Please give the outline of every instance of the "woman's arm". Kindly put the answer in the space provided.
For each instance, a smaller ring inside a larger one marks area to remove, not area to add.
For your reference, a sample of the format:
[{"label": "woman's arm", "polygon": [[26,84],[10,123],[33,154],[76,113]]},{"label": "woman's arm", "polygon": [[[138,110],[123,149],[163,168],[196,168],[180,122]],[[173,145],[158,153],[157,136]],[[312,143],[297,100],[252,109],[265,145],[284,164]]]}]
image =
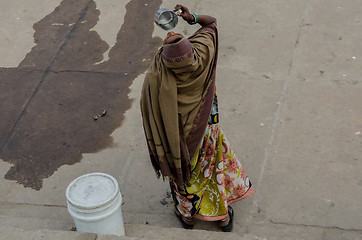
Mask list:
[{"label": "woman's arm", "polygon": [[[178,16],[181,16],[185,21],[190,22],[195,22],[196,20],[194,15],[189,12],[188,8],[182,5],[176,5],[175,10],[177,10],[182,9],[182,13],[178,14]],[[197,15],[196,17],[198,21],[197,21],[201,26],[205,26],[214,23],[216,23],[216,19],[213,17],[206,15]]]}]

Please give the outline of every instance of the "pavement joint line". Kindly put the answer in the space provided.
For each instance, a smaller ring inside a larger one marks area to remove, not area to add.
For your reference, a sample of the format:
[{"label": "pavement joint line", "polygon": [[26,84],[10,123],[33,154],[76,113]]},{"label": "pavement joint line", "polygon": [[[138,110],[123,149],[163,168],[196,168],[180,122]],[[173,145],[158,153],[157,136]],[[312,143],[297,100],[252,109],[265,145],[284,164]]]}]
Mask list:
[{"label": "pavement joint line", "polygon": [[[4,202],[0,202],[0,206],[24,206],[41,207],[52,207],[63,208],[67,208],[67,206],[63,205],[42,204],[24,203],[18,203],[10,202],[2,201]],[[126,213],[139,214],[152,215],[156,214],[154,212],[136,211],[132,210],[130,211],[122,209],[122,212]],[[168,216],[169,214],[165,212],[166,213],[158,213],[158,215],[163,215]]]},{"label": "pavement joint line", "polygon": [[298,31],[294,47],[293,49],[292,58],[290,62],[287,76],[289,76],[294,62],[294,58],[296,54],[296,50],[299,44],[299,38],[300,40],[302,30],[304,25],[305,25],[305,21],[309,11],[311,4],[311,0],[308,0],[305,10],[303,15],[302,20],[298,28],[299,28]]},{"label": "pavement joint line", "polygon": [[126,72],[128,71],[123,72],[119,72],[105,71],[93,71],[77,70],[62,70],[58,71],[52,70],[49,72],[54,73],[83,73],[100,74],[104,74],[102,75],[109,74],[133,74],[137,72]]},{"label": "pavement joint line", "polygon": [[271,224],[280,225],[290,226],[303,227],[309,227],[325,229],[333,229],[345,231],[349,231],[360,232],[362,233],[362,229],[356,229],[350,228],[352,229],[337,227],[339,226],[326,226],[314,225],[293,223],[289,223],[273,221],[272,219],[269,219],[269,221]]},{"label": "pavement joint line", "polygon": [[[108,74],[140,74],[134,71],[97,71],[89,70],[91,71],[83,70],[51,70],[50,68],[49,73],[56,73],[54,74],[63,73],[81,73],[100,74],[104,75]],[[48,70],[46,69],[40,69],[22,68],[15,68],[13,69],[18,69],[25,70],[31,72],[44,72]],[[7,69],[12,69],[10,68],[4,68]],[[0,69],[2,69],[1,66]]]},{"label": "pavement joint line", "polygon": [[[292,78],[290,77],[291,69],[293,65],[293,62],[296,51],[297,44],[299,40],[301,29],[302,28],[309,10],[311,2],[311,0],[309,0],[306,5],[302,19],[299,28],[296,39],[296,44],[294,48],[292,53],[292,57],[290,62],[289,67],[280,96],[278,102],[280,103],[277,108],[274,114],[274,120],[273,124],[271,128],[271,136],[265,148],[264,153],[264,158],[261,164],[260,170],[260,174],[256,186],[259,187],[264,178],[265,169],[272,155],[273,150],[275,150],[273,146],[276,140],[276,133],[278,128],[278,124],[280,120],[281,114],[285,100],[288,90],[288,85]],[[258,208],[258,196],[261,195],[256,195],[253,200],[252,206],[251,208],[251,212],[256,212]]]},{"label": "pavement joint line", "polygon": [[[127,159],[120,173],[120,177],[121,175],[122,177],[119,182],[120,185],[124,183],[127,183],[127,181],[129,177],[129,170],[133,163],[132,158],[130,158],[131,152],[128,152],[126,158],[124,159]],[[135,104],[135,98],[130,97],[131,92],[135,90],[132,90],[133,83],[134,84],[135,84],[139,77],[146,74],[148,70],[145,71],[137,76],[129,88],[130,90],[130,91],[127,96],[131,99],[134,99],[131,104],[131,106],[126,112],[124,116],[125,118],[127,117],[127,113],[131,110],[133,104]],[[139,80],[143,82],[143,78]],[[118,127],[121,128],[122,128],[122,126]],[[134,142],[131,143],[134,144]]]},{"label": "pavement joint line", "polygon": [[[134,71],[97,71],[89,70],[91,71],[83,70],[51,70],[50,68],[49,73],[81,73],[100,74],[133,74],[138,73]],[[48,70],[46,69],[27,68],[12,68],[14,69],[18,69],[27,71],[32,72],[44,72]],[[13,69],[11,68],[4,68],[7,69]],[[2,69],[1,66],[0,69]]]},{"label": "pavement joint line", "polygon": [[[131,71],[101,71],[73,70],[49,70],[50,73],[56,73],[54,74],[63,73],[81,73],[98,74],[102,75],[111,74],[138,74],[137,72]],[[244,71],[240,71],[240,74],[244,74],[249,76],[256,77],[256,79],[245,79],[242,81],[255,81],[258,79],[265,80],[262,78],[266,76],[265,74],[255,74],[250,72]],[[348,79],[335,79],[331,80],[327,80],[328,82],[347,83],[345,82],[361,83],[362,79],[352,79],[354,80]],[[44,72],[48,69],[42,69],[22,68],[1,68],[0,66],[0,69],[19,69],[31,72]],[[313,80],[313,82],[326,82],[326,80],[324,79],[318,78]],[[267,76],[269,79],[273,77]]]},{"label": "pavement joint line", "polygon": [[[122,168],[121,173],[120,171],[120,176],[122,176],[122,177],[119,182],[120,186],[122,184],[126,184],[129,177],[129,174],[130,170],[129,172],[130,167],[133,163],[132,158],[130,158],[131,153],[129,151],[126,158],[127,159],[125,163]],[[133,104],[134,100],[132,103]],[[126,118],[126,115],[125,116]]]},{"label": "pavement joint line", "polygon": [[0,202],[0,206],[27,206],[44,207],[54,207],[63,208],[67,208],[67,206],[61,205],[44,204],[40,204],[26,203],[20,203],[8,202],[4,201],[6,202]]},{"label": "pavement joint line", "polygon": [[54,57],[52,61],[49,66],[45,69],[44,73],[36,87],[33,93],[23,108],[19,116],[15,122],[9,133],[0,147],[0,153],[2,152],[4,148],[8,143],[16,128],[18,124],[25,114],[28,107],[39,90],[42,84],[51,71],[51,70],[55,63],[58,58],[58,57],[68,43],[71,38],[72,34],[79,24],[84,18],[88,10],[90,3],[94,0],[89,0],[85,7],[81,12],[80,16],[72,29],[69,33],[65,38],[65,40]]}]

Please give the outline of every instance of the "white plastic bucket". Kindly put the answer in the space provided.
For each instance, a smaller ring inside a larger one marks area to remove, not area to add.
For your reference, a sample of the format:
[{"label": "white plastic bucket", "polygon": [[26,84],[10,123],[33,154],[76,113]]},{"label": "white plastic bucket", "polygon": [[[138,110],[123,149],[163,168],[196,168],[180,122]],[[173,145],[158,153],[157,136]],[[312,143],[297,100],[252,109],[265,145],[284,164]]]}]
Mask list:
[{"label": "white plastic bucket", "polygon": [[123,219],[121,209],[122,201],[122,197],[120,193],[118,183],[115,178],[107,174],[101,173],[90,173],[81,176],[72,181],[68,186],[66,190],[66,194],[68,210],[74,221],[77,231],[82,232],[95,233],[99,235],[111,235],[124,236],[125,234]]}]

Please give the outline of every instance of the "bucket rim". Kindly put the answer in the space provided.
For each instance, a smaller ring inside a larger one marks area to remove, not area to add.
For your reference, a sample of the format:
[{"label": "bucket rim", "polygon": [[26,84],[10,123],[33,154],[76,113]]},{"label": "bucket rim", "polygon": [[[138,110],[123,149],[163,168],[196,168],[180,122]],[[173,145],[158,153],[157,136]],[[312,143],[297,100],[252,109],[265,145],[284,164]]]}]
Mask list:
[{"label": "bucket rim", "polygon": [[[74,207],[81,209],[88,210],[103,207],[111,204],[117,196],[118,194],[120,195],[119,187],[118,182],[114,177],[108,174],[99,172],[94,172],[92,173],[88,173],[80,176],[76,178],[67,186],[66,193],[66,198],[68,203]],[[105,177],[111,180],[115,186],[115,190],[112,194],[110,198],[105,201],[98,204],[90,205],[82,205],[75,202],[70,196],[70,191],[71,189],[74,185],[76,183],[81,179],[89,177],[90,176],[100,176]]]}]

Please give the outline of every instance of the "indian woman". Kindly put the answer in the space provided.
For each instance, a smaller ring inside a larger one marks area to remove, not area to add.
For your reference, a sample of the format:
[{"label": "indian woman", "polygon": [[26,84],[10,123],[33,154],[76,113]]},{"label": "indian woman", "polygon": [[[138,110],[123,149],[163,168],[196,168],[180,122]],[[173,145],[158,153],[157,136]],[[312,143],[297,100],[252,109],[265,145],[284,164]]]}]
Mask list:
[{"label": "indian woman", "polygon": [[255,191],[240,162],[237,158],[220,126],[220,122],[215,82],[218,51],[218,33],[215,18],[207,15],[201,15],[191,14],[187,7],[178,4],[174,9],[183,11],[178,15],[190,24],[200,24],[201,28],[188,38],[179,33],[168,32],[162,46],[156,54],[145,78],[140,102],[144,128],[151,161],[158,177],[162,176],[169,181],[173,199],[175,213],[185,229],[193,228],[196,219],[217,222],[223,231],[230,232],[233,227],[234,211],[230,204],[248,197]]}]

